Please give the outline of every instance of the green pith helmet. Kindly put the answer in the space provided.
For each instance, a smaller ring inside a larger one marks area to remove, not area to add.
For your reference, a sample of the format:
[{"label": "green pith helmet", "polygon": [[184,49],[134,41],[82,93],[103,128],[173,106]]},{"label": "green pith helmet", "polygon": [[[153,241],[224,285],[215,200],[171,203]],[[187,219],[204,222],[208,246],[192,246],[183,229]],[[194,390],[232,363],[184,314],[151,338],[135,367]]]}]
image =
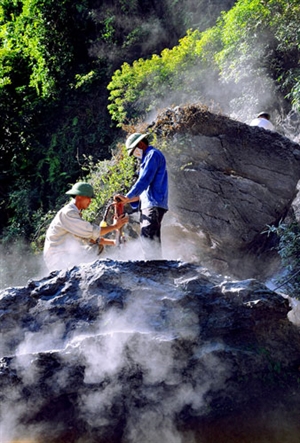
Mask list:
[{"label": "green pith helmet", "polygon": [[126,149],[129,155],[132,155],[133,152],[138,143],[149,135],[149,133],[144,134],[138,133],[133,133],[127,138],[126,143]]},{"label": "green pith helmet", "polygon": [[83,196],[91,198],[94,198],[95,196],[93,188],[89,183],[83,182],[78,182],[73,185],[72,189],[71,189],[65,193],[72,196],[74,196],[78,195],[79,196]]}]

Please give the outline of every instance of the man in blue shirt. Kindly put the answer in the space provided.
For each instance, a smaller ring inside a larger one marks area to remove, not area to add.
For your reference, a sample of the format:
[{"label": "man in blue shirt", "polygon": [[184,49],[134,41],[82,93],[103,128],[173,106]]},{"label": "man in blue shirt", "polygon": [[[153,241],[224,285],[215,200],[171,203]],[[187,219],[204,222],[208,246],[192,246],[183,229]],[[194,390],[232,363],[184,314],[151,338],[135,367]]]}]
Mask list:
[{"label": "man in blue shirt", "polygon": [[162,152],[149,144],[147,137],[150,134],[134,133],[129,136],[126,141],[126,148],[129,155],[133,155],[141,161],[138,179],[126,195],[116,195],[115,198],[119,198],[124,203],[131,203],[139,201],[140,207],[140,236],[145,259],[158,259],[162,258],[161,247],[161,225],[163,217],[168,209],[168,175],[166,165],[166,160]]}]

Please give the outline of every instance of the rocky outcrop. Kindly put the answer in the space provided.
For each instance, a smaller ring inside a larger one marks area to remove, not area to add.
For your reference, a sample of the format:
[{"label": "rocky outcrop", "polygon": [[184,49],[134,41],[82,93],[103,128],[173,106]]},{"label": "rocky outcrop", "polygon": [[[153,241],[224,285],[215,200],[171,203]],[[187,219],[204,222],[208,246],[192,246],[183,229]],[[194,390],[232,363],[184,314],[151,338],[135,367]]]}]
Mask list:
[{"label": "rocky outcrop", "polygon": [[173,236],[173,231],[194,246],[194,253],[200,261],[204,260],[219,272],[232,274],[242,278],[253,276],[253,269],[267,270],[267,263],[270,256],[270,240],[264,232],[268,225],[276,224],[286,216],[297,193],[297,186],[300,176],[300,146],[278,133],[247,125],[224,116],[212,113],[200,105],[190,105],[166,110],[160,114],[150,128],[159,138],[159,143],[167,143],[166,151],[171,179],[169,223],[166,227],[166,235]]},{"label": "rocky outcrop", "polygon": [[300,139],[300,113],[293,109],[279,122],[279,127],[281,132],[284,134],[289,138],[298,143],[299,143]]},{"label": "rocky outcrop", "polygon": [[287,300],[255,280],[232,281],[211,273],[199,266],[178,261],[136,262],[118,262],[110,260],[99,260],[90,265],[53,273],[39,281],[32,281],[25,287],[7,289],[1,292],[0,302],[1,324],[0,397],[1,433],[2,441],[24,440],[49,442],[104,443],[211,442],[234,443],[299,441],[299,396],[300,331],[287,318],[290,308]]}]

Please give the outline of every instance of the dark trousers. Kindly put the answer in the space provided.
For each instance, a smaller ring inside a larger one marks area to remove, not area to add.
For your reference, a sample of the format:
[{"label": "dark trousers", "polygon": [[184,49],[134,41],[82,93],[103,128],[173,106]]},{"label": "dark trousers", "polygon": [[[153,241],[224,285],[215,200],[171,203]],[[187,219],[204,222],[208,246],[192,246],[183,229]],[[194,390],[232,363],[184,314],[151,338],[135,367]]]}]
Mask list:
[{"label": "dark trousers", "polygon": [[165,209],[157,207],[152,207],[145,209],[141,210],[140,215],[140,230],[141,242],[144,255],[146,259],[162,259],[161,242],[161,225],[164,214],[167,212]]}]

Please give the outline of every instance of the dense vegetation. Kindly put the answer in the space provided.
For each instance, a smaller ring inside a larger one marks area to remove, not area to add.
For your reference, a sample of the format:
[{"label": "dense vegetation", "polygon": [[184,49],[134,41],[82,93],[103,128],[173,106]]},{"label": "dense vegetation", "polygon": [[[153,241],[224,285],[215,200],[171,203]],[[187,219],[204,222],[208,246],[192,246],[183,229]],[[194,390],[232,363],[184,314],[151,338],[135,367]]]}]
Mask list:
[{"label": "dense vegetation", "polygon": [[0,136],[0,194],[1,198],[0,233],[2,244],[20,238],[33,241],[36,248],[41,246],[46,226],[54,211],[63,203],[65,190],[78,179],[86,177],[100,192],[88,214],[89,219],[97,216],[112,193],[126,189],[130,184],[134,165],[128,162],[118,143],[124,138],[124,130],[138,121],[148,120],[160,108],[198,100],[241,120],[247,121],[261,107],[271,109],[279,119],[292,107],[300,109],[300,36],[299,32],[300,6],[298,0],[186,0],[183,8],[180,0],[60,0],[0,0],[0,119],[2,130]]},{"label": "dense vegetation", "polygon": [[29,239],[38,227],[40,217],[60,202],[60,197],[67,187],[83,175],[82,168],[91,156],[95,161],[109,158],[120,132],[113,127],[107,109],[108,92],[107,87],[113,73],[126,59],[129,63],[137,58],[148,56],[165,48],[174,46],[189,26],[204,28],[213,24],[221,9],[228,8],[233,4],[233,0],[209,2],[205,15],[202,12],[207,1],[187,2],[187,8],[183,10],[179,1],[167,0],[119,0],[113,1],[83,0],[2,0],[0,4],[0,121],[2,129],[0,137],[0,159],[2,167],[0,175],[1,208],[0,229],[2,240],[23,236]]},{"label": "dense vegetation", "polygon": [[269,235],[276,235],[278,238],[278,243],[277,250],[282,262],[283,270],[282,274],[277,279],[276,290],[280,289],[296,299],[300,300],[300,227],[297,221],[286,220],[285,222],[281,221],[277,226],[273,225],[267,227],[266,233]]},{"label": "dense vegetation", "polygon": [[296,109],[300,109],[300,80],[299,75],[300,39],[298,28],[300,17],[300,6],[297,0],[286,1],[282,0],[239,0],[229,12],[222,14],[215,26],[203,32],[196,30],[188,32],[174,48],[163,50],[160,56],[154,54],[149,60],[138,59],[132,65],[125,63],[115,72],[109,85],[111,103],[109,109],[113,119],[121,126],[125,121],[140,118],[163,106],[184,103],[188,100],[209,103],[216,103],[228,114],[237,116],[241,120],[251,120],[254,113],[262,107],[271,109],[279,115],[292,104]]}]

